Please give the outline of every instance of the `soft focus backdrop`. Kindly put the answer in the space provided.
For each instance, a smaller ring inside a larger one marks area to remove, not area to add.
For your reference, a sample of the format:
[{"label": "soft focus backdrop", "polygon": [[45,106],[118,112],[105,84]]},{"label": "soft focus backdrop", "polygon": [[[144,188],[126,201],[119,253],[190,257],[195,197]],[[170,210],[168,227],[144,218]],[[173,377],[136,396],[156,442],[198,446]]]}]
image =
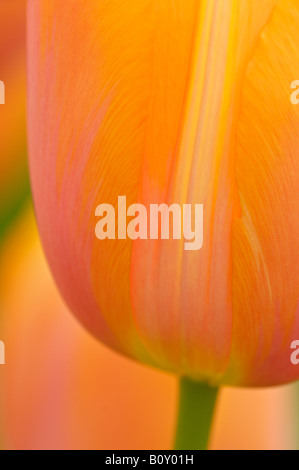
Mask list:
[{"label": "soft focus backdrop", "polygon": [[[39,242],[29,195],[26,158],[26,95],[25,0],[0,0],[0,78],[6,85],[6,104],[0,106],[0,241],[0,340],[5,341],[7,365],[0,367],[0,449],[93,449],[119,450],[132,449],[171,449],[175,424],[178,386],[176,378],[129,361],[111,352],[96,342],[71,316],[61,299],[52,279]],[[220,397],[212,441],[212,449],[295,449],[297,444],[297,385],[269,390],[223,390]]]}]

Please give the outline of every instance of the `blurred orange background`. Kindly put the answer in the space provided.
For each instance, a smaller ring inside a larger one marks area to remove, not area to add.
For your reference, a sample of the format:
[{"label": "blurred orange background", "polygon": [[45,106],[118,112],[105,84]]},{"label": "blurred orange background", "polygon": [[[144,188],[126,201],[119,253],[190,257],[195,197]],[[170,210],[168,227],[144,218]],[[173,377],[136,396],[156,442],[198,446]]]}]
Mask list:
[{"label": "blurred orange background", "polygon": [[[0,0],[0,78],[6,85],[6,104],[0,107],[0,213],[1,227],[0,278],[0,340],[4,341],[6,350],[6,365],[0,367],[0,449],[103,449],[108,450],[171,449],[175,426],[178,395],[178,379],[127,360],[106,349],[84,331],[68,311],[56,289],[40,246],[31,205],[28,201],[28,183],[26,159],[26,131],[25,0]],[[297,443],[295,418],[297,411],[296,401],[297,385],[267,390],[223,390],[219,399],[211,445],[211,449],[294,449]]]}]

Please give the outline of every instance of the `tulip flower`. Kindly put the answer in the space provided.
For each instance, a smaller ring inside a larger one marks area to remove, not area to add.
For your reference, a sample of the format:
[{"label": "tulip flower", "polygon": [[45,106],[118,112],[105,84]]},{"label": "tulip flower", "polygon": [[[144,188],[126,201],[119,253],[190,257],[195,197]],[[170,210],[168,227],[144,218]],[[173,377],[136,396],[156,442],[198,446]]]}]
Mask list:
[{"label": "tulip flower", "polygon": [[[0,371],[0,435],[4,448],[9,450],[108,449],[151,449],[168,450],[171,444],[177,394],[177,382],[171,375],[145,368],[110,351],[99,344],[75,322],[58,294],[41,250],[31,210],[26,210],[9,232],[3,247],[0,268],[0,286],[1,304],[5,313],[0,322],[1,338],[5,340],[7,363]],[[294,389],[287,387],[280,390],[268,390],[257,391],[225,389],[221,395],[211,445],[212,449],[244,450],[283,449],[295,448],[290,432],[293,419],[292,404],[295,398]],[[22,232],[22,244],[17,243]]]},{"label": "tulip flower", "polygon": [[[30,166],[38,224],[47,256],[59,288],[76,316],[102,342],[125,355],[179,375],[183,379],[177,448],[206,447],[218,386],[223,384],[258,387],[282,384],[299,379],[299,370],[290,362],[290,343],[299,336],[299,174],[298,145],[299,108],[290,102],[290,86],[299,76],[298,46],[299,6],[297,0],[196,0],[167,2],[163,0],[112,0],[108,2],[77,0],[75,9],[67,2],[39,0],[28,4],[29,101],[28,105]],[[100,203],[116,207],[120,196],[126,196],[128,206],[137,203],[149,209],[150,204],[204,205],[203,246],[199,251],[185,251],[183,239],[100,239],[95,238],[96,212]],[[196,436],[199,421],[203,423],[199,440]]]},{"label": "tulip flower", "polygon": [[5,104],[0,105],[0,192],[0,241],[9,223],[18,212],[29,192],[29,187],[27,174],[26,149],[25,100],[26,83],[25,76],[25,25],[26,1],[22,0],[0,1],[0,28],[1,32],[0,41],[0,79],[4,88]]}]

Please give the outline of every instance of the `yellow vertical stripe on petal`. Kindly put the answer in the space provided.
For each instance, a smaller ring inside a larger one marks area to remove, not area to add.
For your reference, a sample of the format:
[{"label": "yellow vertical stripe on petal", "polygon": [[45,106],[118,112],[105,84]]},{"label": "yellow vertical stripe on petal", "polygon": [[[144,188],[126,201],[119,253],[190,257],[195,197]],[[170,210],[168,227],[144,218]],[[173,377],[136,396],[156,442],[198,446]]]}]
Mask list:
[{"label": "yellow vertical stripe on petal", "polygon": [[[134,241],[132,268],[132,294],[135,318],[148,349],[168,367],[198,379],[217,381],[228,366],[230,357],[233,325],[232,298],[232,225],[234,218],[241,215],[235,175],[235,152],[236,130],[240,105],[241,79],[245,71],[246,60],[255,46],[258,34],[269,18],[274,2],[266,2],[253,25],[254,5],[248,2],[212,0],[200,2],[193,41],[190,69],[186,84],[186,91],[177,144],[168,155],[169,163],[163,190],[156,185],[153,155],[149,150],[145,156],[150,162],[145,166],[140,193],[140,200],[147,205],[154,202],[204,204],[204,248],[199,252],[185,252],[183,241]],[[149,178],[149,166],[152,170]],[[152,142],[150,148],[155,148]]]}]

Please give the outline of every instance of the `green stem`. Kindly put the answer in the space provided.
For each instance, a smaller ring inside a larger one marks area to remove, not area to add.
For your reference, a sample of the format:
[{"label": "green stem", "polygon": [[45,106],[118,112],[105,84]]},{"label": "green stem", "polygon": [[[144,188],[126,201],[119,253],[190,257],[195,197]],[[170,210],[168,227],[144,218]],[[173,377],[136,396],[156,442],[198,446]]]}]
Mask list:
[{"label": "green stem", "polygon": [[177,432],[175,444],[175,450],[207,450],[209,442],[210,432],[218,393],[218,389],[212,388],[206,384],[194,382],[184,378],[185,379],[181,379],[180,390],[180,399]]}]

